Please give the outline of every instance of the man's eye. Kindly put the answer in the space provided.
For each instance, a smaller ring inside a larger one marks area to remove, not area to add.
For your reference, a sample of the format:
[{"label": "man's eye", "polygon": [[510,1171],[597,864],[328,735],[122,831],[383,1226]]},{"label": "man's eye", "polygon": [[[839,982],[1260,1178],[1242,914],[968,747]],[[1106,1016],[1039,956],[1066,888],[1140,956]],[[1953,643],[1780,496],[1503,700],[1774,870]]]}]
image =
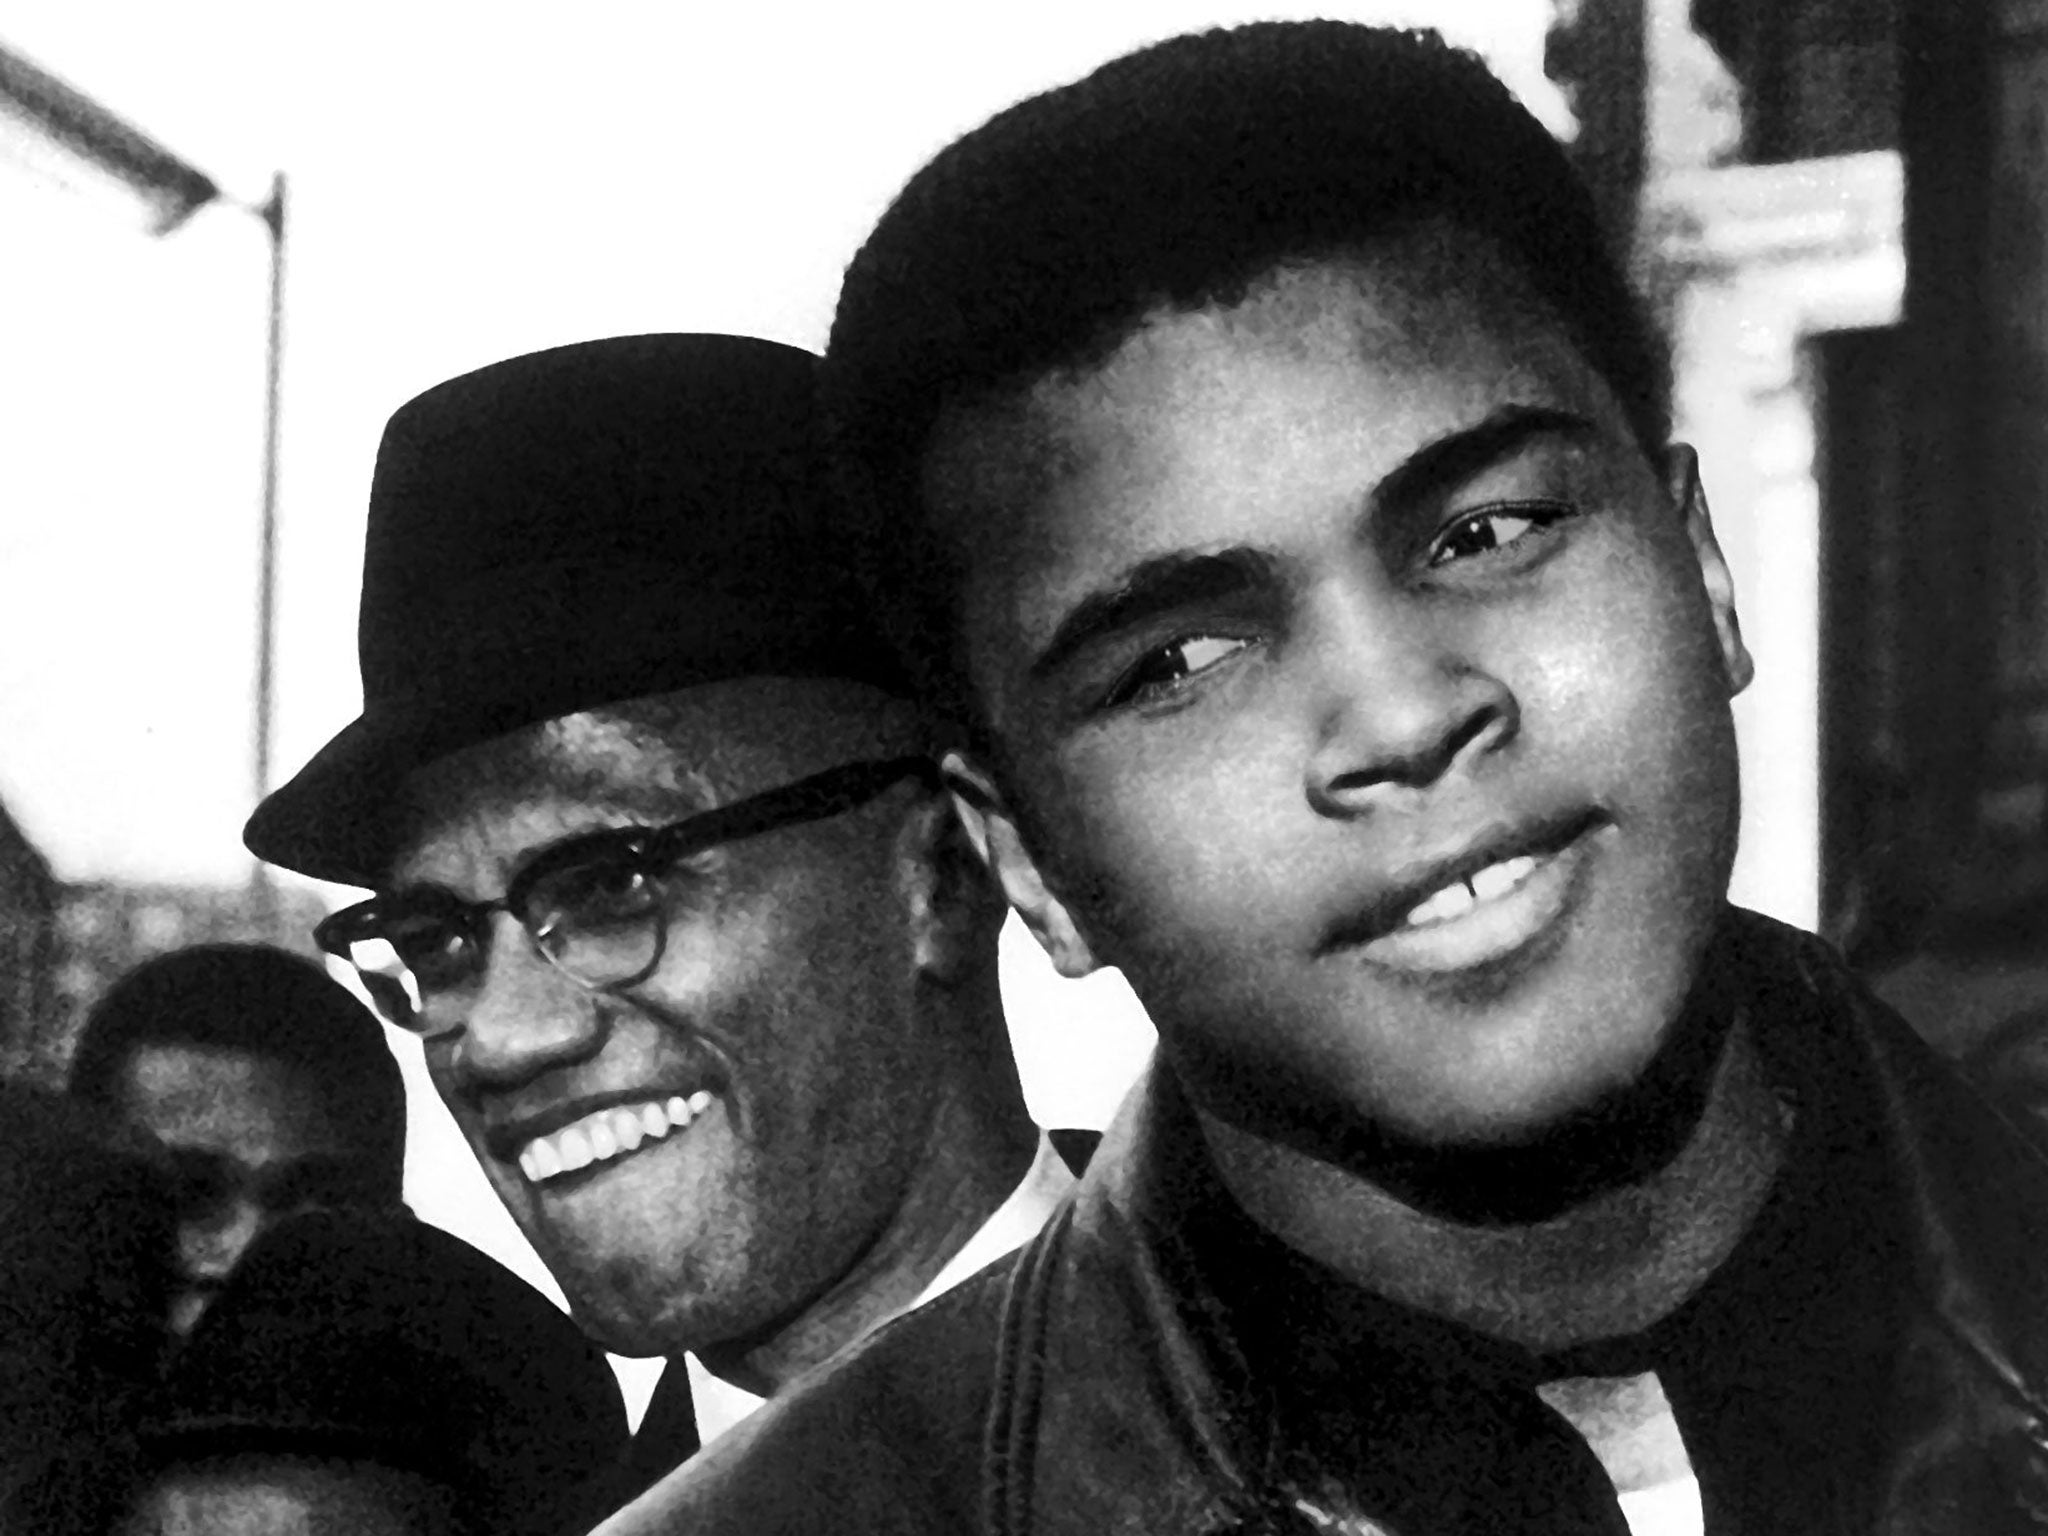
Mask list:
[{"label": "man's eye", "polygon": [[584,924],[635,918],[645,913],[655,894],[648,874],[636,864],[625,860],[603,860],[562,870],[534,894],[538,903]]},{"label": "man's eye", "polygon": [[1460,519],[1442,533],[1429,551],[1428,564],[1436,566],[1460,559],[1498,552],[1517,544],[1572,515],[1574,509],[1562,503],[1541,502],[1493,507]]},{"label": "man's eye", "polygon": [[448,985],[466,975],[471,966],[472,940],[460,925],[447,921],[422,919],[395,926],[386,935],[405,966],[426,986]]},{"label": "man's eye", "polygon": [[1154,700],[1170,695],[1180,685],[1221,663],[1254,642],[1244,637],[1219,635],[1199,635],[1180,639],[1150,652],[1118,679],[1105,702],[1111,705]]}]

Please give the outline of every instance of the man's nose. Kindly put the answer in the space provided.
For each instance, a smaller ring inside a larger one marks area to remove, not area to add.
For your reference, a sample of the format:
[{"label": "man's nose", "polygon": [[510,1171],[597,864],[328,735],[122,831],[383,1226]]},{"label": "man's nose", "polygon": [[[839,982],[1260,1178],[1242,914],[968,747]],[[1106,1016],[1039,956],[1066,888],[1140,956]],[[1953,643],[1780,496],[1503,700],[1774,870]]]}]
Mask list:
[{"label": "man's nose", "polygon": [[1511,688],[1478,654],[1460,614],[1421,597],[1393,592],[1383,585],[1377,591],[1349,592],[1332,598],[1313,638],[1315,733],[1305,781],[1309,799],[1319,814],[1347,817],[1406,805],[1454,770],[1510,743],[1519,730],[1519,705]]},{"label": "man's nose", "polygon": [[602,1042],[603,1028],[597,994],[565,973],[538,952],[519,922],[502,912],[495,919],[484,971],[467,1003],[451,1056],[459,1071],[474,1083],[495,1086],[514,1084],[552,1066],[568,1063],[586,1056]]}]

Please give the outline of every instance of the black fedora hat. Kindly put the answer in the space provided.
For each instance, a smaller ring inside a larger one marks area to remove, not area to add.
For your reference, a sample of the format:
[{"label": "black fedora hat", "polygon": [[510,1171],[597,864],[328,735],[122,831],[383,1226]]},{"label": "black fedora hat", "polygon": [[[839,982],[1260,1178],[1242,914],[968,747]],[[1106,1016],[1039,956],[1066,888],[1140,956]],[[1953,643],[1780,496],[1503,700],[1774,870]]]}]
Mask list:
[{"label": "black fedora hat", "polygon": [[411,1472],[457,1494],[479,1530],[542,1535],[565,1527],[580,1507],[581,1487],[622,1457],[630,1440],[618,1382],[599,1348],[543,1296],[481,1251],[408,1215],[313,1212],[280,1223],[258,1239],[175,1360],[136,1429],[145,1463],[158,1471],[229,1455],[350,1458]]},{"label": "black fedora hat", "polygon": [[813,355],[764,340],[704,334],[623,337],[568,346],[504,361],[438,385],[400,408],[386,427],[371,486],[359,630],[364,712],[256,809],[243,836],[258,857],[321,879],[374,886],[390,853],[390,811],[404,774],[451,751],[565,714],[726,678],[760,675],[847,677],[900,693],[908,687],[863,608],[820,456]]}]

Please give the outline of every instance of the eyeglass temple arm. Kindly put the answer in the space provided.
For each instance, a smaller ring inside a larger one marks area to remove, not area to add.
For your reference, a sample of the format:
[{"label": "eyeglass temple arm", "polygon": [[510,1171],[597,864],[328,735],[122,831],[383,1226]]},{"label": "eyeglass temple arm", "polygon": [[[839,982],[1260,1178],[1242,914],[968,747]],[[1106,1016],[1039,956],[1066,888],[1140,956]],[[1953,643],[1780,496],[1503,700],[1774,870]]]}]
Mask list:
[{"label": "eyeglass temple arm", "polygon": [[905,756],[892,759],[846,764],[691,818],[649,845],[649,852],[666,858],[681,857],[702,848],[828,817],[866,802],[904,777],[917,776],[929,783],[938,783],[938,767],[928,756]]}]

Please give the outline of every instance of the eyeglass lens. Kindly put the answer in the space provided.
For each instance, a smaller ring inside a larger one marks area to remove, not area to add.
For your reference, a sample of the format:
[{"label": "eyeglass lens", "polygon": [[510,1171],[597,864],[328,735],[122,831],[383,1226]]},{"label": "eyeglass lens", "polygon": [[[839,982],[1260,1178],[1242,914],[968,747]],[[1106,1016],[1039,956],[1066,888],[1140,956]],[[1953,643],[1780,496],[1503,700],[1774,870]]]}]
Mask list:
[{"label": "eyeglass lens", "polygon": [[[545,958],[586,987],[601,988],[637,981],[658,964],[664,939],[662,876],[650,871],[644,847],[601,839],[584,856],[571,855],[514,886],[515,915]],[[420,899],[398,911],[387,907],[377,914],[376,934],[351,936],[345,949],[377,1001],[398,1023],[430,1034],[456,1021],[434,1018],[436,1000],[445,1002],[475,981],[486,962],[488,909],[452,900]],[[880,763],[852,763],[737,804],[713,816],[751,809],[755,821],[721,828],[723,839],[831,815],[871,797],[899,777],[930,768],[925,758],[903,758]]]},{"label": "eyeglass lens", "polygon": [[636,864],[615,856],[601,856],[552,871],[524,894],[520,919],[548,959],[587,986],[617,985],[645,972],[656,960],[661,934],[658,880]]},{"label": "eyeglass lens", "polygon": [[[601,987],[625,982],[645,972],[656,961],[660,940],[658,882],[614,851],[554,869],[522,894],[519,918],[546,958],[585,986]],[[389,987],[401,988],[407,1023],[414,1027],[434,1022],[435,1003],[463,990],[481,974],[488,939],[473,929],[479,918],[463,909],[436,910],[432,906],[384,915],[380,934],[355,938],[348,946],[348,959],[364,974],[386,979],[389,986],[377,989],[380,1002],[399,1003]]]}]

